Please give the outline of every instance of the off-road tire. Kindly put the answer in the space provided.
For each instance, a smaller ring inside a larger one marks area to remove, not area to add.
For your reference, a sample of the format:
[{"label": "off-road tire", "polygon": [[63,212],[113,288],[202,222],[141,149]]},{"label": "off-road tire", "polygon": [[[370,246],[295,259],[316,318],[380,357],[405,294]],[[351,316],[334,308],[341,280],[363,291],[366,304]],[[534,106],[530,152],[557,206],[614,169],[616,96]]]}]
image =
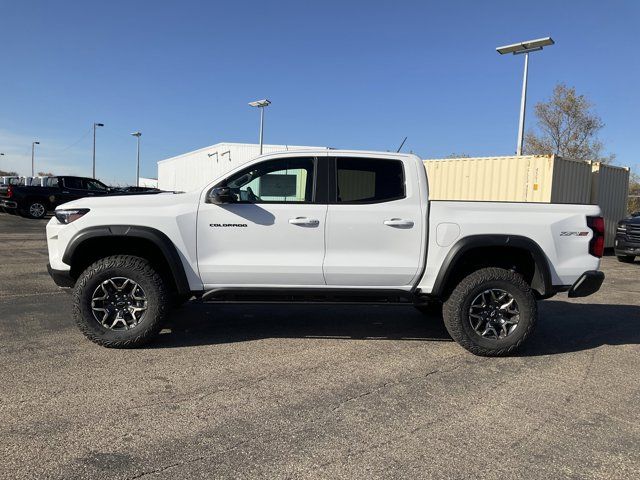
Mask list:
[{"label": "off-road tire", "polygon": [[[499,268],[485,268],[476,271],[464,278],[455,288],[444,304],[443,315],[445,326],[452,338],[464,348],[476,355],[483,356],[506,356],[516,351],[530,335],[534,329],[537,321],[537,302],[530,287],[520,275],[514,272]],[[478,294],[490,288],[495,288],[503,290],[510,294],[516,301],[520,312],[517,328],[504,338],[496,339],[484,338],[473,329],[470,323],[468,315],[471,303]]]},{"label": "off-road tire", "polygon": [[635,256],[627,255],[621,255],[617,256],[618,261],[624,263],[633,263],[635,259]]},{"label": "off-road tire", "polygon": [[[158,333],[162,327],[170,302],[170,294],[162,277],[151,265],[148,261],[142,258],[128,255],[116,255],[103,258],[90,265],[80,276],[77,280],[73,295],[73,313],[75,322],[86,337],[97,344],[111,348],[131,348],[143,345]],[[146,294],[147,302],[147,309],[144,316],[138,324],[126,331],[109,329],[101,325],[94,316],[91,308],[92,296],[96,288],[104,281],[114,277],[124,277],[129,278],[140,285]]]}]

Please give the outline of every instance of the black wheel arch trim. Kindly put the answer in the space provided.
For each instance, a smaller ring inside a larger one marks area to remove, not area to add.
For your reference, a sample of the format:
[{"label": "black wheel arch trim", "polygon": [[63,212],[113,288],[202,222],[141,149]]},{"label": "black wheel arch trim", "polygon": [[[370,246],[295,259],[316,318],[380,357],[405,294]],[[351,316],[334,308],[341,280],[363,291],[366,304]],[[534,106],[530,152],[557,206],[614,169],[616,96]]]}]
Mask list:
[{"label": "black wheel arch trim", "polygon": [[454,272],[456,265],[463,257],[465,253],[476,248],[505,246],[527,250],[532,256],[535,266],[534,276],[532,282],[532,288],[543,298],[548,298],[556,293],[553,287],[550,267],[548,260],[541,247],[533,240],[527,237],[516,235],[483,234],[464,237],[458,241],[451,247],[440,268],[431,293],[432,296],[439,297],[444,294],[447,284]]},{"label": "black wheel arch trim", "polygon": [[62,260],[65,264],[72,266],[74,254],[80,245],[86,241],[91,239],[103,237],[119,237],[140,238],[150,241],[157,246],[165,258],[170,269],[179,294],[186,294],[191,292],[182,260],[175,245],[166,234],[154,228],[141,226],[121,225],[113,225],[109,226],[101,226],[91,227],[78,231],[72,238],[68,244],[63,255]]}]

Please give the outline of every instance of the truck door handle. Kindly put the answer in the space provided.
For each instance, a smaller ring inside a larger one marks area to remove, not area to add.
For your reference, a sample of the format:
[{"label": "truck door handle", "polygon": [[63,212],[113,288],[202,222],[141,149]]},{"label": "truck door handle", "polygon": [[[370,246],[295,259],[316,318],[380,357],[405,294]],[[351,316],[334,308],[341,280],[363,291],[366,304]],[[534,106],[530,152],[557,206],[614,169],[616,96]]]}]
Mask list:
[{"label": "truck door handle", "polygon": [[319,220],[311,218],[305,217],[295,217],[297,218],[293,218],[289,219],[289,223],[294,225],[307,226],[316,226],[320,224]]},{"label": "truck door handle", "polygon": [[412,220],[408,220],[397,218],[391,218],[393,219],[388,219],[384,221],[384,225],[395,227],[406,228],[410,228],[414,226],[414,222]]}]

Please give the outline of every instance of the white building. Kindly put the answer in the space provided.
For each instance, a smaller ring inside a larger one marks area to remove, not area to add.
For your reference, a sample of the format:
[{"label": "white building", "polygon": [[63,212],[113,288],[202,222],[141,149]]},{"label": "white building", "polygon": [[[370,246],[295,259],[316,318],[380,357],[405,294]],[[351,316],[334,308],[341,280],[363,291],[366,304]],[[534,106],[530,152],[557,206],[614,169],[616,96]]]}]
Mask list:
[{"label": "white building", "polygon": [[[259,156],[259,144],[219,143],[214,145],[173,157],[158,162],[158,188],[163,190],[184,191],[189,191],[201,188],[212,180],[230,170]],[[292,150],[299,150],[325,148],[320,147],[283,145],[263,145],[263,154]]]},{"label": "white building", "polygon": [[144,187],[154,188],[158,188],[158,179],[153,178],[141,177],[139,179],[139,186]]}]

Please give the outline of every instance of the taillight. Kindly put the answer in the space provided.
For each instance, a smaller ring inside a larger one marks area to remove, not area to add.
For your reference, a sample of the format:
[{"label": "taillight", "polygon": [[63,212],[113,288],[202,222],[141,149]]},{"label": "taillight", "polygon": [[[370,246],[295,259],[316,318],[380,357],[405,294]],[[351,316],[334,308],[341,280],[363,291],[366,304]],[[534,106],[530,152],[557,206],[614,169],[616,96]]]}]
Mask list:
[{"label": "taillight", "polygon": [[9,185],[7,191],[7,196],[8,198],[12,198],[13,194],[13,189],[11,185]]},{"label": "taillight", "polygon": [[603,256],[605,241],[605,225],[603,217],[587,217],[587,225],[594,233],[589,245],[589,253],[594,256],[599,258]]}]

